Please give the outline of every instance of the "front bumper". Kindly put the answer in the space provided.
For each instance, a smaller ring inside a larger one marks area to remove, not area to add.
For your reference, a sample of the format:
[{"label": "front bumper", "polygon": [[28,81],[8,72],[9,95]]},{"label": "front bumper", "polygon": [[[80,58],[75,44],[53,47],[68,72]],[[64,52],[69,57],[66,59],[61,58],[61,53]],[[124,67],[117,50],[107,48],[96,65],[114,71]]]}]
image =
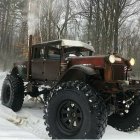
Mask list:
[{"label": "front bumper", "polygon": [[129,81],[129,84],[125,86],[123,86],[123,89],[124,91],[129,90],[134,90],[136,92],[140,92],[140,80],[133,80]]},{"label": "front bumper", "polygon": [[[129,91],[133,92],[135,94],[140,94],[140,80],[132,80],[128,81],[120,80],[119,81],[103,83],[102,85],[103,89],[102,87],[103,91],[101,92],[111,94],[125,93]],[[99,86],[98,89],[101,89]]]}]

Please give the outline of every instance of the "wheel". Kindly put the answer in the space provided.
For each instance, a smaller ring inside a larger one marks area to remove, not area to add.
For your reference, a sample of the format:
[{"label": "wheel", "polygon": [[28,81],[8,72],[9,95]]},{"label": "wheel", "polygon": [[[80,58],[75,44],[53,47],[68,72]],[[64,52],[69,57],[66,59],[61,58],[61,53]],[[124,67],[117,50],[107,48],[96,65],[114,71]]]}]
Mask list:
[{"label": "wheel", "polygon": [[140,94],[139,97],[136,97],[133,104],[132,104],[130,108],[129,113],[126,114],[126,113],[122,116],[118,114],[114,114],[109,117],[108,120],[108,124],[120,131],[122,131],[127,132],[132,131],[136,129],[140,126]]},{"label": "wheel", "polygon": [[107,111],[104,102],[97,96],[95,91],[90,88],[90,86],[81,82],[77,81],[73,82],[72,81],[61,84],[51,92],[49,99],[50,100],[46,102],[44,111],[45,115],[44,114],[45,123],[47,126],[46,130],[49,131],[49,135],[53,138],[64,139],[93,139],[97,139],[101,138],[105,131],[105,129],[107,125]]},{"label": "wheel", "polygon": [[23,82],[21,78],[15,75],[7,75],[6,79],[5,79],[3,84],[1,96],[2,104],[10,108],[14,111],[16,112],[20,110],[22,106],[24,98],[24,87]]}]

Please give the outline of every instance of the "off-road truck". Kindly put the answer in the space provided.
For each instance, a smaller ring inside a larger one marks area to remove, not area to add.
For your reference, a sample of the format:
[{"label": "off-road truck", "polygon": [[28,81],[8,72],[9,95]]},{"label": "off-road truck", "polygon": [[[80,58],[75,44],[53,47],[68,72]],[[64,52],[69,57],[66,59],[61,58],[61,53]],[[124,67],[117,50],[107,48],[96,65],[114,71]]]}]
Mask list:
[{"label": "off-road truck", "polygon": [[49,131],[49,136],[53,138],[64,139],[97,139],[101,138],[105,131],[106,126],[108,124],[119,130],[127,132],[137,129],[140,125],[140,80],[133,80],[130,73],[135,62],[134,58],[128,59],[123,58],[117,54],[99,55],[94,55],[94,48],[90,45],[79,41],[65,40],[58,40],[32,45],[32,36],[30,36],[29,51],[29,57],[28,61],[15,63],[11,71],[6,78],[3,85],[1,98],[2,100],[2,104],[10,108],[14,111],[19,111],[23,105],[24,96],[29,95],[33,97],[36,97],[43,93],[44,97],[45,103],[44,111],[44,115],[46,130]]}]

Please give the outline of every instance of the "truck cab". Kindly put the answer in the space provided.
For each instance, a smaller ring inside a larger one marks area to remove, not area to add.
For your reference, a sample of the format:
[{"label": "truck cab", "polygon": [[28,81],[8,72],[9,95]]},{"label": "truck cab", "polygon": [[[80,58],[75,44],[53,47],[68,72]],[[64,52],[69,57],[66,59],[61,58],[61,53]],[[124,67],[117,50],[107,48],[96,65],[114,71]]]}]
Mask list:
[{"label": "truck cab", "polygon": [[32,49],[31,66],[31,71],[32,79],[35,80],[53,81],[57,81],[63,75],[67,68],[68,64],[68,58],[72,58],[88,56],[92,55],[93,51],[94,51],[93,47],[85,43],[79,41],[67,40],[63,40],[65,39],[61,40],[52,41],[44,43],[32,45]]}]

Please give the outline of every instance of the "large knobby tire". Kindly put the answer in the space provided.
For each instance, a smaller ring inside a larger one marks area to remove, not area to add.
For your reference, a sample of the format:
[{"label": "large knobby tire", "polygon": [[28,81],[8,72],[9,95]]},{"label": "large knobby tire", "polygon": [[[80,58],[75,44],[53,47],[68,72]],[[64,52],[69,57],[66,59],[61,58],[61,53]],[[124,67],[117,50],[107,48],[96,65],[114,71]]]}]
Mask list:
[{"label": "large knobby tire", "polygon": [[108,120],[108,124],[120,131],[128,132],[133,131],[139,127],[140,125],[140,94],[139,96],[135,98],[134,102],[135,103],[131,105],[130,109],[128,114],[126,114],[126,113],[122,116],[118,114],[114,114],[109,117]]},{"label": "large knobby tire", "polygon": [[82,82],[76,81],[75,82],[69,81],[70,82],[63,83],[59,85],[51,92],[47,102],[46,103],[44,111],[45,115],[44,114],[45,123],[47,127],[46,130],[49,131],[49,136],[53,138],[62,139],[97,139],[101,138],[105,131],[105,129],[107,125],[107,112],[106,107],[102,99],[98,97],[96,92],[92,89],[91,90],[90,86]]},{"label": "large knobby tire", "polygon": [[7,75],[7,76],[4,81],[2,89],[1,97],[2,103],[5,107],[6,106],[16,112],[20,110],[22,106],[24,98],[24,85],[22,79],[16,75]]}]

